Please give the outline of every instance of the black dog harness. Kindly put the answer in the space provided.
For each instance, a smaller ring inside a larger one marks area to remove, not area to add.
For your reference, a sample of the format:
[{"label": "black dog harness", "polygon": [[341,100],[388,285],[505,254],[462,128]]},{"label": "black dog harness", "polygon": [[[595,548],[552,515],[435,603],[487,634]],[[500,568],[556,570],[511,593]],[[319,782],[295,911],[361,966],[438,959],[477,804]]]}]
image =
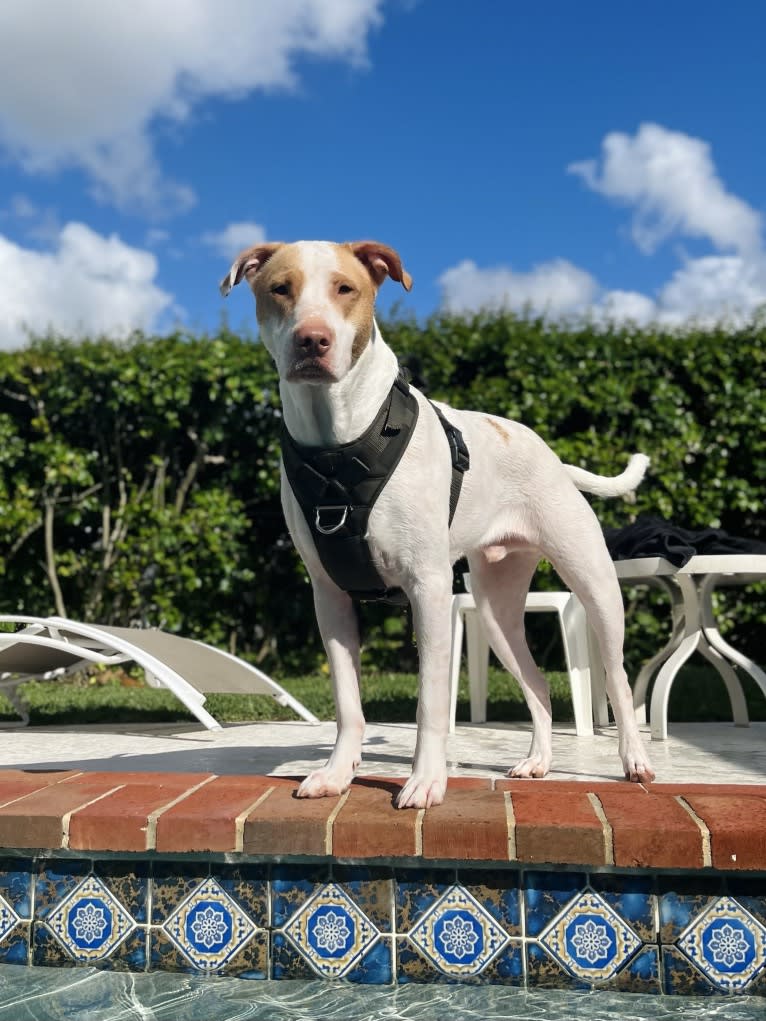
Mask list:
[{"label": "black dog harness", "polygon": [[[418,417],[419,405],[403,376],[399,375],[369,428],[356,440],[331,448],[306,447],[296,443],[282,423],[281,452],[286,474],[309,528],[322,564],[333,581],[355,599],[364,601],[383,600],[403,604],[407,599],[399,589],[387,587],[374,564],[366,537],[369,517],[375,502],[401,459],[410,441]],[[451,525],[456,510],[464,473],[469,469],[469,453],[460,431],[432,404],[448,438],[452,462],[449,520]]]}]

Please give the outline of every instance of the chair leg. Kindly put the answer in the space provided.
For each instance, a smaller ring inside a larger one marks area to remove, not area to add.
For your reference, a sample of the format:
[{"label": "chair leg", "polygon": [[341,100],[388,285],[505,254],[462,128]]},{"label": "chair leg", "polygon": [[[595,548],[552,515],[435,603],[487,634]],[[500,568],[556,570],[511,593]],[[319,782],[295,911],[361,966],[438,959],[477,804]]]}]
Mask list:
[{"label": "chair leg", "polygon": [[463,613],[453,598],[451,614],[451,631],[452,639],[451,648],[449,681],[450,685],[450,718],[449,733],[454,733],[456,724],[456,708],[458,695],[459,679],[464,629],[464,622]]},{"label": "chair leg", "polygon": [[586,615],[583,605],[573,593],[559,613],[563,644],[569,674],[577,736],[593,736],[593,714],[591,692],[591,679]]},{"label": "chair leg", "polygon": [[465,622],[468,657],[468,665],[471,711],[471,721],[475,723],[486,723],[486,714],[488,687],[488,674],[489,644],[481,624],[477,610],[465,610]]},{"label": "chair leg", "polygon": [[610,723],[608,703],[606,693],[606,676],[596,637],[592,629],[588,627],[587,636],[589,655],[591,690],[591,699],[595,725],[601,727],[608,727]]}]

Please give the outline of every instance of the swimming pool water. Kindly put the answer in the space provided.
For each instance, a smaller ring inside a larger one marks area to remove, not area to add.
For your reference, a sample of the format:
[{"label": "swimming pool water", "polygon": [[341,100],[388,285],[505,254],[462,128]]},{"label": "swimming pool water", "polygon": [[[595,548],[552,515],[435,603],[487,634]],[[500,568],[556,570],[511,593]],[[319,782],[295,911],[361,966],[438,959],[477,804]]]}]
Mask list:
[{"label": "swimming pool water", "polygon": [[215,979],[159,972],[144,974],[119,973],[92,969],[27,968],[0,964],[0,1021],[61,1021],[75,1017],[80,1021],[286,1021],[481,1021],[599,1021],[665,1021],[703,1018],[707,1021],[763,1021],[765,1004],[761,997],[666,997],[605,992],[527,991],[496,986],[443,985],[359,986],[327,981],[251,981],[223,978]]}]

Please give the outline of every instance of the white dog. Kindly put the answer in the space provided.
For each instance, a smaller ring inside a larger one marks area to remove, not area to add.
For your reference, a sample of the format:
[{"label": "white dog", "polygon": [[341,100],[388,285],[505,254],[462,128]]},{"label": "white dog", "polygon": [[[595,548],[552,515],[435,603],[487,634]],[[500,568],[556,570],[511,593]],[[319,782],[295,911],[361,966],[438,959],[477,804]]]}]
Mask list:
[{"label": "white dog", "polygon": [[[624,611],[619,585],[596,518],[580,490],[608,497],[631,492],[642,479],[649,459],[635,454],[623,474],[608,479],[562,463],[541,438],[521,424],[479,412],[439,408],[460,433],[450,435],[436,408],[423,395],[399,382],[397,357],[385,342],[373,315],[376,291],[388,275],[409,290],[412,282],[395,250],[378,243],[261,243],[240,253],[220,286],[224,296],[245,277],[254,292],[261,339],[277,364],[286,435],[283,439],[282,501],[289,530],[311,576],[317,620],[330,664],[337,716],[337,740],[327,763],[301,782],[300,797],[334,796],[346,791],[360,763],[365,722],[359,693],[359,638],[350,585],[333,582],[318,548],[345,533],[356,510],[346,488],[332,479],[335,456],[358,450],[352,442],[371,433],[398,436],[410,426],[410,438],[362,525],[361,546],[383,589],[402,589],[412,607],[420,661],[416,745],[412,773],[398,797],[397,806],[422,808],[442,803],[447,785],[446,747],[449,719],[450,610],[454,561],[467,555],[476,603],[491,644],[503,665],[518,679],[532,714],[533,734],[529,755],[508,771],[513,777],[543,777],[552,765],[550,690],[527,649],[523,619],[526,593],[540,558],[545,557],[582,601],[599,644],[619,736],[619,751],[626,778],[647,783],[655,777],[638,731],[623,662]],[[302,469],[320,495],[316,509],[297,499],[284,462],[296,452],[325,458]],[[469,471],[455,450],[461,435],[470,456]],[[449,518],[459,483],[463,482],[452,523]]]}]

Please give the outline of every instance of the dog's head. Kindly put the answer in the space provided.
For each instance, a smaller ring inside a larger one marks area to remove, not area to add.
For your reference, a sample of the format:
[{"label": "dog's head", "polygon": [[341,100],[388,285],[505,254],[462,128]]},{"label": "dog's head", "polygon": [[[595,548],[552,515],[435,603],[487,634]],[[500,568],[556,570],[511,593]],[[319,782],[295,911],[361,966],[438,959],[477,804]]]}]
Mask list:
[{"label": "dog's head", "polygon": [[243,278],[247,280],[255,296],[261,339],[274,359],[281,378],[291,382],[326,384],[340,380],[357,361],[372,337],[375,296],[380,285],[389,276],[409,291],[412,282],[396,251],[378,242],[368,241],[341,244],[304,241],[290,244],[276,242],[259,244],[240,253],[219,288],[225,297]]}]

